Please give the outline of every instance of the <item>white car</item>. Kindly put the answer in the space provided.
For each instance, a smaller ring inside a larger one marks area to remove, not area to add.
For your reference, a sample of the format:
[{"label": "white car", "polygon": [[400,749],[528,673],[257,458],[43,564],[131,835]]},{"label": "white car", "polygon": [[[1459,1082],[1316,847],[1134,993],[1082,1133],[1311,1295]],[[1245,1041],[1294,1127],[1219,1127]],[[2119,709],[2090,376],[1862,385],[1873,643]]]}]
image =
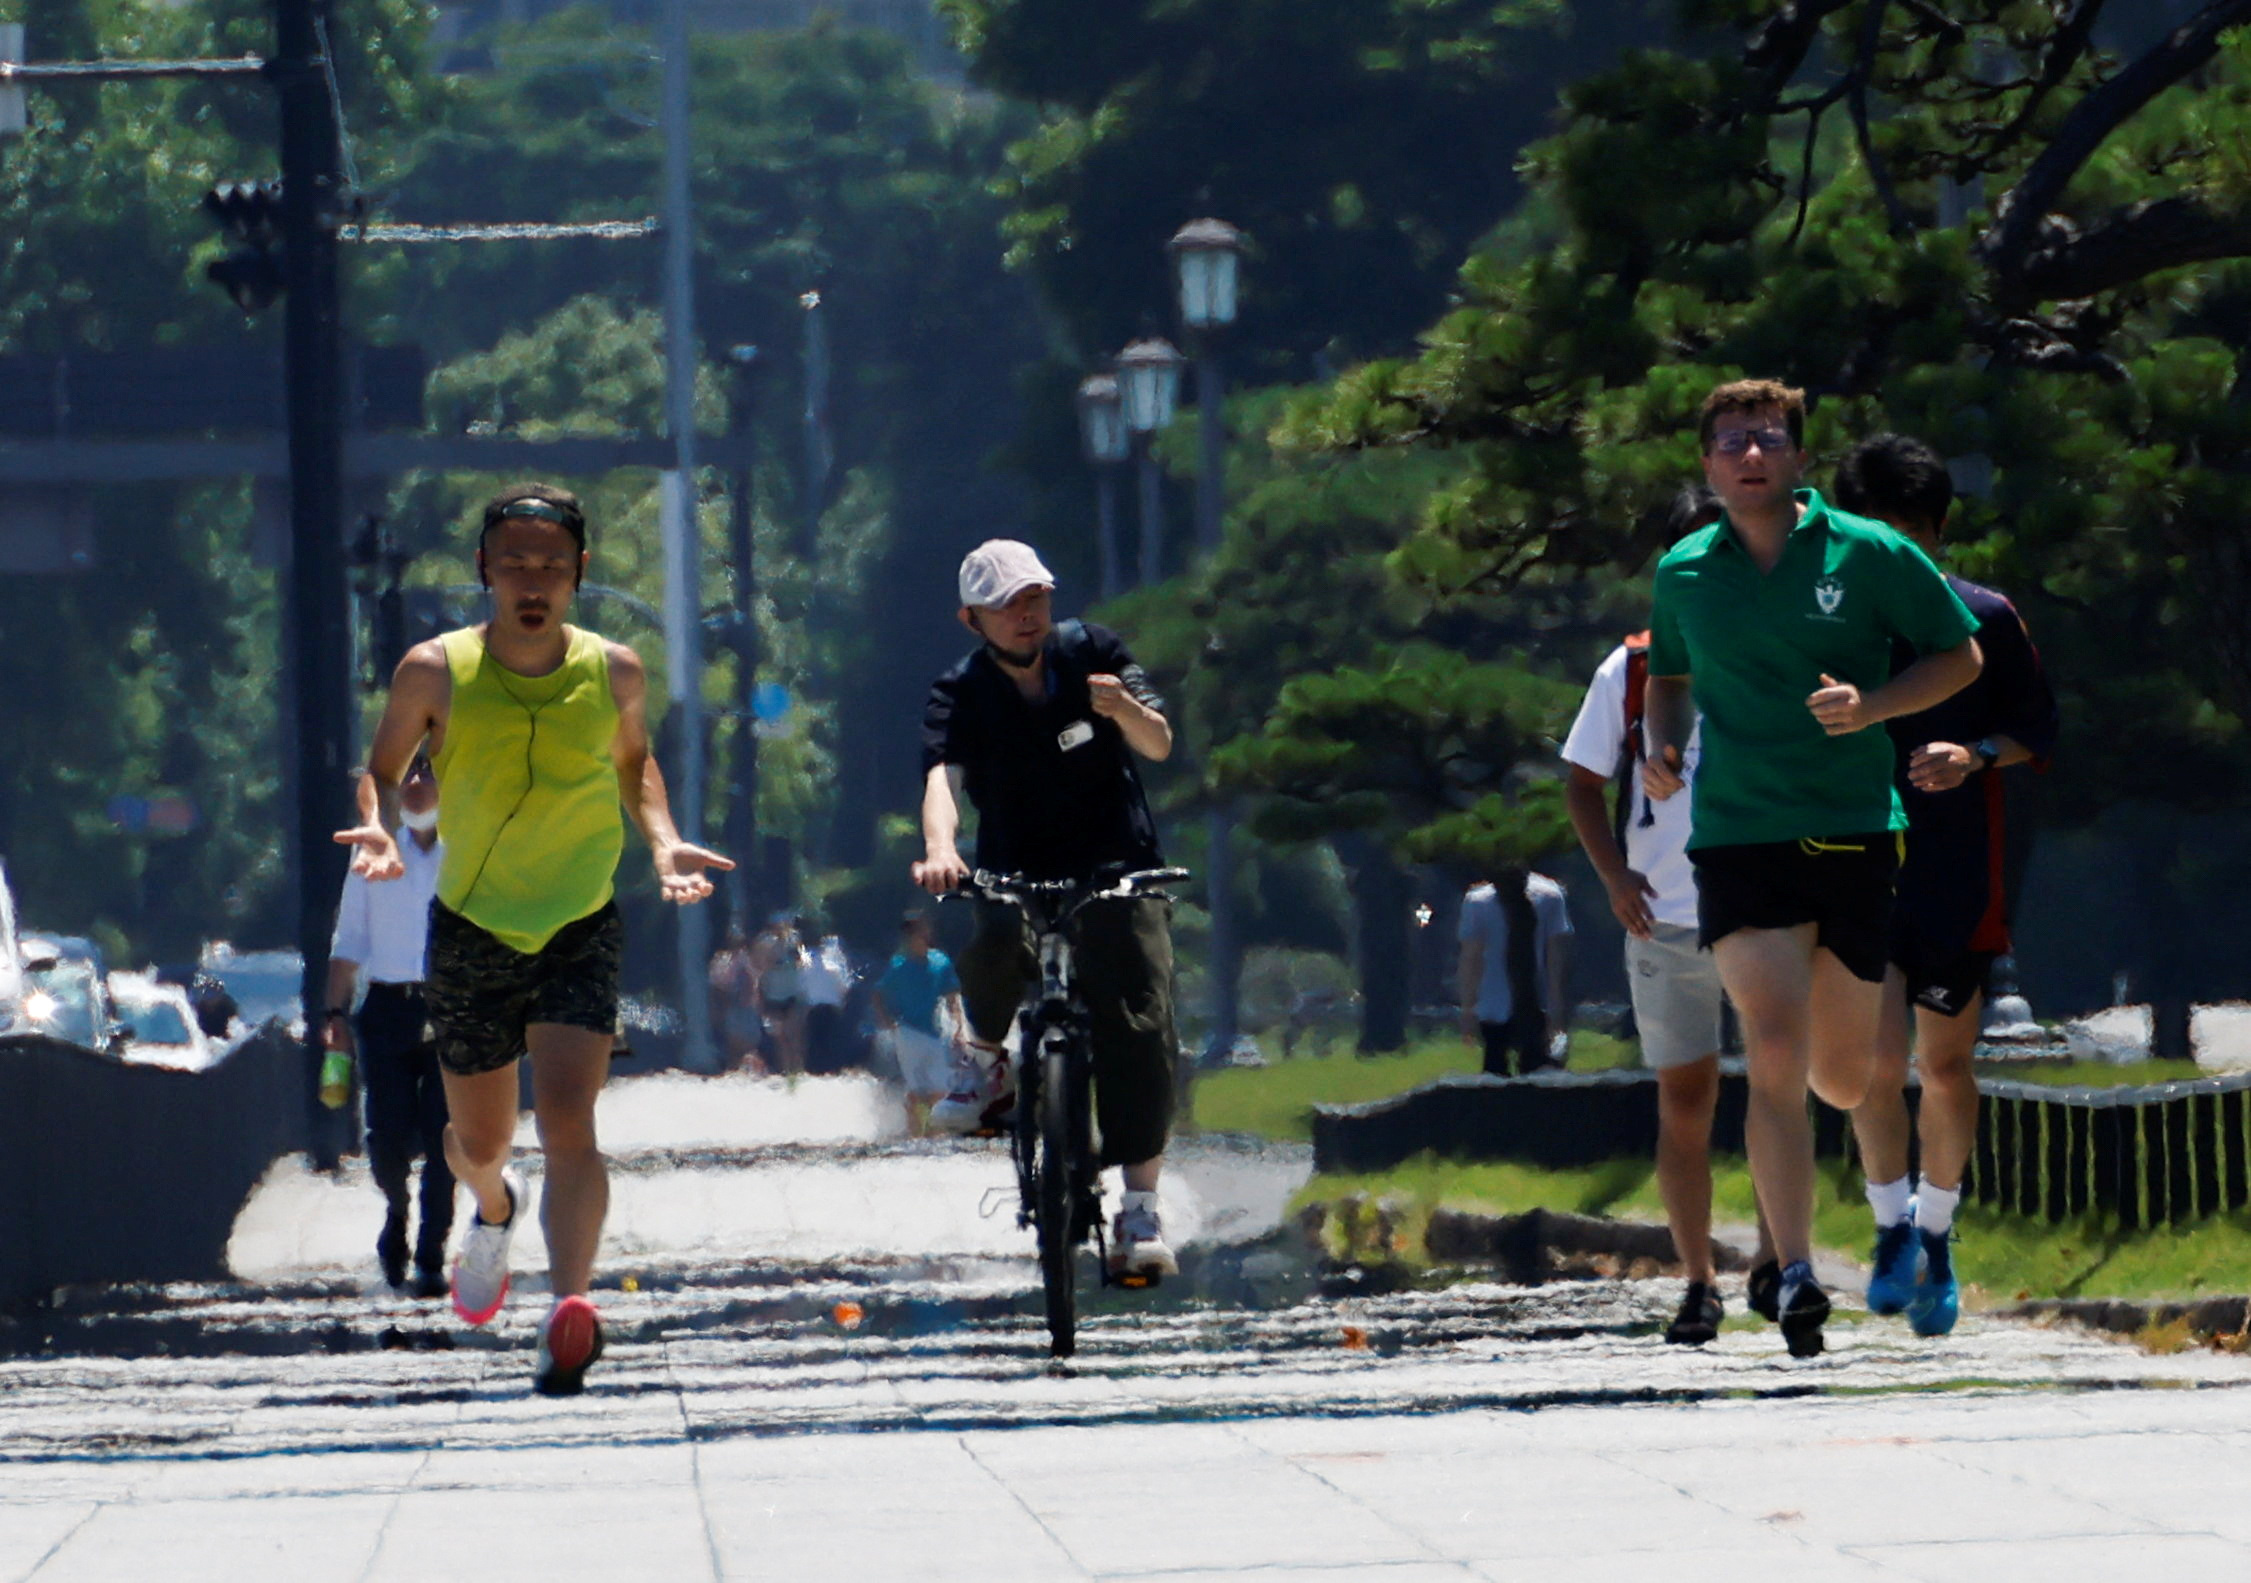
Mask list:
[{"label": "white car", "polygon": [[224,1052],[203,1033],[184,987],[158,981],[152,973],[115,971],[108,978],[111,1012],[121,1030],[110,1051],[119,1061],[190,1071],[207,1070]]}]

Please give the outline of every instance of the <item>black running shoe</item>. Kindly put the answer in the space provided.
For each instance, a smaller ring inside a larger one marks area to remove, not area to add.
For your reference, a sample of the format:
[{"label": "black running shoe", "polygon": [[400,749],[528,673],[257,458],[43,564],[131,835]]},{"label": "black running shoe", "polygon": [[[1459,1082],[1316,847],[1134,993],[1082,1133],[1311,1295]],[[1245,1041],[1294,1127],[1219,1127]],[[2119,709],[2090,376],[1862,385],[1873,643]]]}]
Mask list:
[{"label": "black running shoe", "polygon": [[1814,1279],[1810,1263],[1797,1260],[1782,1271],[1778,1301],[1779,1323],[1789,1354],[1796,1358],[1811,1358],[1821,1354],[1826,1346],[1822,1327],[1830,1316],[1831,1305],[1827,1295]]},{"label": "black running shoe", "polygon": [[408,1257],[407,1223],[404,1215],[395,1215],[387,1218],[377,1245],[378,1256],[386,1283],[395,1290],[405,1286]]},{"label": "black running shoe", "polygon": [[1747,1306],[1754,1313],[1771,1323],[1779,1322],[1778,1298],[1781,1281],[1781,1270],[1778,1261],[1770,1259],[1753,1266],[1747,1277]]},{"label": "black running shoe", "polygon": [[1725,1309],[1718,1295],[1706,1282],[1693,1281],[1688,1284],[1681,1306],[1665,1332],[1664,1339],[1668,1344],[1700,1346],[1715,1340]]}]

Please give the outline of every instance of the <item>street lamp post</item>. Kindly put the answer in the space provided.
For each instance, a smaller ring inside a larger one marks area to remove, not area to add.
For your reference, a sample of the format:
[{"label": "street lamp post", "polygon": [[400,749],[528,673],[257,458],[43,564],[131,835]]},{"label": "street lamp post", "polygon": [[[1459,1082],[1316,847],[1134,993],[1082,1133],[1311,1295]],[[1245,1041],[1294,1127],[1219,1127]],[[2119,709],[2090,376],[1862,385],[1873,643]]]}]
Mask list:
[{"label": "street lamp post", "polygon": [[[1242,232],[1224,221],[1207,218],[1186,224],[1167,244],[1175,265],[1178,308],[1196,356],[1200,454],[1196,501],[1196,537],[1199,556],[1208,558],[1218,550],[1223,536],[1225,444],[1224,379],[1217,343],[1236,318]],[[1237,812],[1226,799],[1216,799],[1207,812],[1206,891],[1210,920],[1210,1052],[1231,1051],[1238,1037],[1242,947],[1234,891],[1234,832]]]},{"label": "street lamp post", "polygon": [[1146,587],[1162,580],[1163,538],[1161,475],[1153,453],[1154,435],[1170,421],[1177,404],[1182,356],[1168,341],[1150,335],[1128,345],[1115,360],[1125,422],[1136,443],[1139,471],[1140,512],[1139,583]]},{"label": "street lamp post", "polygon": [[1117,377],[1100,373],[1084,380],[1078,388],[1077,404],[1084,455],[1095,472],[1097,482],[1099,582],[1100,596],[1105,602],[1123,591],[1123,570],[1117,530],[1116,475],[1118,466],[1129,458],[1132,440],[1125,422]]}]

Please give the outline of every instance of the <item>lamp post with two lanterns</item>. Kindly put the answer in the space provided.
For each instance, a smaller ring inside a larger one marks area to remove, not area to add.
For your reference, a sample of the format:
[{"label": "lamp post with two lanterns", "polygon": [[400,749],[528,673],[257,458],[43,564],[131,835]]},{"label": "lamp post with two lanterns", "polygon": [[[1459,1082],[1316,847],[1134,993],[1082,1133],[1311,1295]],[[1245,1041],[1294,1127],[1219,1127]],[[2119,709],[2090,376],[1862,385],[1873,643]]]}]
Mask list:
[{"label": "lamp post with two lanterns", "polygon": [[[1174,264],[1178,311],[1196,358],[1199,458],[1196,500],[1196,544],[1200,558],[1215,554],[1223,538],[1225,445],[1224,376],[1218,344],[1237,316],[1242,233],[1226,221],[1204,217],[1182,227],[1167,245]],[[1208,1052],[1226,1053],[1238,1039],[1242,946],[1234,893],[1236,809],[1223,798],[1214,802],[1206,814],[1205,887],[1210,920],[1209,969],[1211,998]]]},{"label": "lamp post with two lanterns", "polygon": [[1133,438],[1139,469],[1139,585],[1149,586],[1163,580],[1163,530],[1160,470],[1154,455],[1154,435],[1169,423],[1177,406],[1182,356],[1168,341],[1151,334],[1128,344],[1115,361],[1125,426]]},{"label": "lamp post with two lanterns", "polygon": [[1095,471],[1097,484],[1099,592],[1101,600],[1111,600],[1123,591],[1123,568],[1117,521],[1116,478],[1118,467],[1130,457],[1132,440],[1125,423],[1117,376],[1106,373],[1091,376],[1080,383],[1076,399],[1084,457]]}]

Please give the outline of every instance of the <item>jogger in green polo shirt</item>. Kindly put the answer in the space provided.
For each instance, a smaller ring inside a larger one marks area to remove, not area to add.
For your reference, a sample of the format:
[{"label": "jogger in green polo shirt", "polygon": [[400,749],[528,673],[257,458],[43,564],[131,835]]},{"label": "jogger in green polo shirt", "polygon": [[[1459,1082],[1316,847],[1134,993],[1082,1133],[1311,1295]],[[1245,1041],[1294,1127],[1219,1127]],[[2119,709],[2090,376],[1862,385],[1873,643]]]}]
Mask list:
[{"label": "jogger in green polo shirt", "polygon": [[[1804,469],[1802,393],[1771,381],[1735,381],[1710,393],[1699,425],[1706,477],[1727,510],[1723,521],[1686,539],[1662,560],[1656,578],[1649,665],[1647,793],[1660,800],[1682,792],[1678,764],[1697,710],[1704,723],[1689,850],[1698,872],[1700,933],[1742,1018],[1751,1082],[1746,1131],[1755,1183],[1773,1234],[1780,1270],[1763,1274],[1791,1354],[1817,1355],[1829,1306],[1810,1269],[1813,1163],[1806,1088],[1843,1110],[1860,1102],[1872,1075],[1899,837],[1906,822],[1892,782],[1892,745],[1880,722],[1927,708],[1965,686],[1980,670],[1973,618],[1922,551],[1883,525],[1837,512],[1799,482]],[[1893,676],[1890,649],[1898,638],[1922,656]],[[1759,1271],[1752,1301],[1764,1309]]]}]

